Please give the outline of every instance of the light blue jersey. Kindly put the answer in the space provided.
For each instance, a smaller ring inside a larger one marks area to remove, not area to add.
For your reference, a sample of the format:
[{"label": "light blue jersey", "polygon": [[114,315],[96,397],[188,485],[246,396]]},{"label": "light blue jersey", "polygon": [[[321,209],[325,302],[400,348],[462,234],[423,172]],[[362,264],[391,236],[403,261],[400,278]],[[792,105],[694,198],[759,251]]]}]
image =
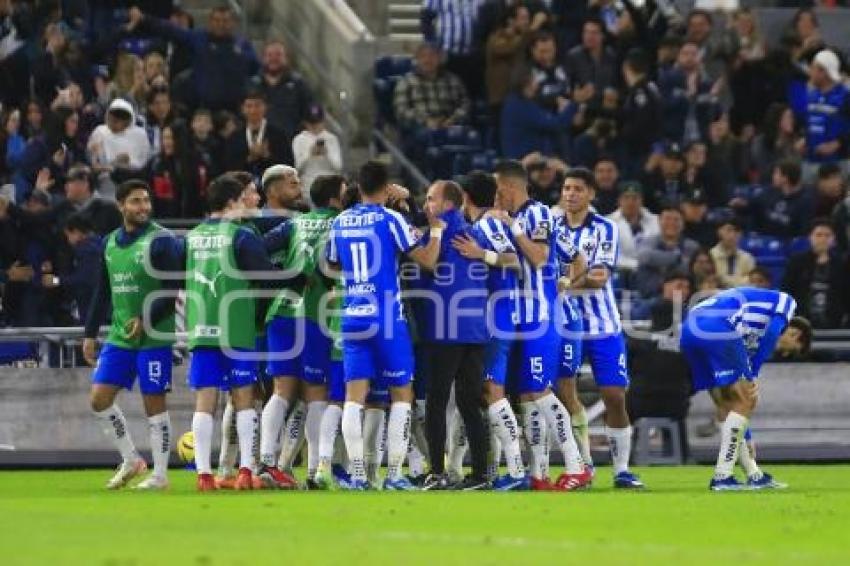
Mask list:
[{"label": "light blue jersey", "polygon": [[[488,302],[488,314],[491,318],[493,327],[501,332],[505,332],[514,327],[518,321],[519,313],[518,279],[516,271],[508,268],[491,267],[489,271],[487,285],[490,298]],[[495,218],[484,216],[473,223],[472,232],[479,245],[485,250],[499,253],[517,253],[504,224]]]}]

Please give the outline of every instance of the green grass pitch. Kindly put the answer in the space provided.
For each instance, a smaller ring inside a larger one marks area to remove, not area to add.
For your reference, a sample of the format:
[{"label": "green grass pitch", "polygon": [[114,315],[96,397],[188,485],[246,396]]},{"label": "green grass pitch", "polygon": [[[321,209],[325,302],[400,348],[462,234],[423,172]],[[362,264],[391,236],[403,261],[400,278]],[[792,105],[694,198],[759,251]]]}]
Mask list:
[{"label": "green grass pitch", "polygon": [[850,560],[845,540],[850,519],[850,465],[769,466],[776,477],[792,484],[786,492],[708,493],[709,467],[652,468],[638,469],[650,489],[641,493],[613,492],[609,467],[600,469],[593,489],[580,493],[358,493],[274,492],[197,494],[191,472],[172,470],[172,488],[166,493],[105,492],[101,487],[111,472],[104,470],[0,473],[0,564],[196,565],[286,563],[296,558],[306,564],[559,564],[748,564],[842,564]]}]

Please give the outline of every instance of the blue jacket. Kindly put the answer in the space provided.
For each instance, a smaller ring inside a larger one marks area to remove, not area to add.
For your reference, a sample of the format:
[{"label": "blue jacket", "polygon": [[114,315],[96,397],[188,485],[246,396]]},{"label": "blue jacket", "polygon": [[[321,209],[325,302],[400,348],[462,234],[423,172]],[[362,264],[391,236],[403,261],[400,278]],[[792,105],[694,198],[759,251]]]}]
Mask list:
[{"label": "blue jacket", "polygon": [[[825,94],[809,85],[806,89],[803,121],[806,131],[806,160],[818,163],[826,163],[840,161],[846,154],[848,137],[850,137],[850,93],[844,85],[837,84]],[[841,145],[837,152],[831,155],[820,155],[815,152],[816,147],[824,142],[840,141]]]},{"label": "blue jacket", "polygon": [[[489,270],[482,261],[465,259],[452,245],[452,239],[461,234],[475,238],[472,229],[460,211],[455,209],[440,216],[447,223],[442,238],[438,263],[434,272],[423,273],[421,289],[435,293],[433,301],[426,298],[419,302],[417,321],[422,332],[421,339],[425,341],[451,343],[486,343],[489,339],[485,317],[488,295],[487,287]],[[428,234],[425,235],[423,245],[427,244]]]},{"label": "blue jacket", "polygon": [[569,104],[559,113],[555,114],[539,106],[537,102],[513,93],[506,98],[501,115],[501,146],[504,157],[510,159],[520,159],[537,150],[545,155],[551,155],[556,152],[558,135],[567,135],[577,108],[574,104]]}]

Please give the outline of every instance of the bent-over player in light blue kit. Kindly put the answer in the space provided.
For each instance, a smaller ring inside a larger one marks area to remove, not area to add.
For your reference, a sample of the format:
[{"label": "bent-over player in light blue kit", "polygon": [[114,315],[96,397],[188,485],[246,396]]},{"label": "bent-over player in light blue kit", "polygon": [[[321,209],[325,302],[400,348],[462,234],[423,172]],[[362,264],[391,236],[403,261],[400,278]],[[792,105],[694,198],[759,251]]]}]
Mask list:
[{"label": "bent-over player in light blue kit", "polygon": [[383,487],[389,490],[410,490],[415,488],[402,474],[402,465],[407,452],[412,395],[413,357],[412,344],[400,297],[398,265],[399,255],[405,254],[425,268],[432,269],[438,259],[443,222],[431,217],[431,239],[425,247],[419,246],[413,229],[401,214],[384,206],[396,186],[390,184],[386,166],[372,160],[363,165],[360,171],[361,203],[338,215],[333,222],[327,249],[328,262],[340,270],[344,289],[341,325],[343,344],[343,362],[346,392],[342,418],[342,431],[350,463],[351,480],[345,487],[357,490],[370,489],[365,470],[362,414],[370,389],[388,384],[391,400],[387,437],[388,472]]},{"label": "bent-over player in light blue kit", "polygon": [[[617,228],[613,222],[591,211],[589,206],[595,195],[596,183],[593,174],[585,168],[574,168],[566,174],[561,195],[565,203],[565,215],[557,219],[555,225],[555,244],[569,241],[587,260],[587,269],[582,273],[576,273],[569,285],[581,322],[582,339],[579,353],[573,339],[565,341],[564,355],[571,354],[562,365],[567,371],[559,376],[558,392],[574,419],[572,423],[586,458],[590,458],[589,439],[587,433],[587,418],[577,394],[576,379],[582,356],[588,359],[605,406],[605,422],[614,470],[614,487],[626,489],[640,489],[644,485],[628,468],[631,449],[632,428],[626,408],[625,395],[629,382],[625,343],[618,307],[611,283],[618,253],[619,239]],[[568,339],[575,332],[566,334]]]},{"label": "bent-over player in light blue kit", "polygon": [[[792,321],[796,303],[788,294],[779,291],[742,287],[724,291],[697,304],[691,311],[683,324],[680,342],[681,351],[691,368],[694,391],[718,389],[728,414],[722,426],[721,443],[714,475],[708,487],[714,491],[784,487],[765,473],[753,473],[745,486],[732,475],[743,437],[757,403],[757,378],[762,365],[772,354],[781,336]],[[794,324],[808,323],[799,317]]]}]

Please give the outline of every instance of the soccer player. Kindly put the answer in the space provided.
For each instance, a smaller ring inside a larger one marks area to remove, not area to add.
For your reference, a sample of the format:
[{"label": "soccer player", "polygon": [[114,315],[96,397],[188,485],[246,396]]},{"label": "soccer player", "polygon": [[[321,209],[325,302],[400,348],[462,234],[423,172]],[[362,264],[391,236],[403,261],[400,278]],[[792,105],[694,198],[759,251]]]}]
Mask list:
[{"label": "soccer player", "polygon": [[504,392],[513,334],[518,314],[517,274],[519,267],[518,256],[503,223],[485,213],[493,208],[497,186],[492,176],[482,171],[472,171],[462,183],[464,194],[463,212],[474,223],[472,230],[475,238],[457,237],[451,242],[465,257],[483,260],[490,268],[488,274],[488,327],[491,337],[485,349],[485,375],[484,396],[490,428],[498,444],[491,441],[491,464],[498,468],[500,448],[505,452],[508,473],[492,482],[495,490],[520,490],[530,488],[520,450],[519,427],[515,414]]},{"label": "soccer player", "polygon": [[691,310],[682,326],[680,347],[691,369],[694,391],[717,389],[724,409],[728,412],[721,429],[721,442],[714,475],[709,484],[711,491],[776,488],[785,487],[767,474],[760,471],[754,462],[742,462],[748,475],[747,485],[740,483],[732,473],[741,448],[742,439],[757,404],[758,394],[756,380],[762,365],[772,354],[780,338],[789,326],[795,329],[810,328],[810,324],[800,317],[792,318],[796,307],[794,299],[780,291],[741,287],[724,291],[699,303]]},{"label": "soccer player", "polygon": [[191,355],[188,382],[197,395],[192,425],[195,441],[195,460],[198,473],[197,486],[199,491],[216,490],[210,464],[214,413],[220,389],[230,392],[236,416],[236,425],[240,457],[240,466],[235,486],[237,490],[252,490],[253,442],[258,419],[253,403],[258,366],[256,356],[255,294],[252,290],[256,283],[267,286],[270,277],[279,277],[269,259],[263,241],[252,231],[241,225],[240,220],[243,216],[242,184],[231,176],[224,175],[215,179],[207,189],[210,216],[186,236],[186,324]]},{"label": "soccer player", "polygon": [[[529,198],[527,173],[520,162],[503,160],[494,170],[500,202],[508,212],[500,210],[489,212],[510,227],[510,241],[517,251],[520,264],[518,323],[516,327],[515,355],[518,362],[518,389],[523,410],[526,437],[531,453],[531,489],[570,491],[588,486],[592,480],[591,471],[583,462],[575,440],[569,428],[570,414],[550,389],[555,377],[560,341],[557,325],[561,315],[556,312],[558,266],[555,248],[552,244],[553,219],[547,206]],[[548,430],[554,434],[564,457],[566,470],[553,485],[545,475],[548,464],[543,430]]]},{"label": "soccer player", "polygon": [[[555,220],[556,241],[563,239],[570,241],[577,250],[583,254],[588,266],[582,273],[575,273],[570,279],[570,289],[582,324],[580,354],[575,346],[568,352],[569,341],[564,346],[562,365],[564,369],[558,377],[558,392],[573,417],[571,424],[581,446],[584,457],[590,462],[590,452],[586,414],[577,394],[576,379],[582,355],[588,359],[605,406],[605,421],[614,470],[614,487],[625,489],[640,489],[644,485],[628,468],[631,449],[632,429],[626,409],[625,394],[629,382],[626,357],[626,350],[620,318],[611,282],[618,253],[618,232],[615,223],[589,210],[597,188],[594,175],[586,168],[574,168],[566,174],[562,188],[562,201],[565,207],[565,214]],[[574,337],[575,332],[567,332],[567,338]]]},{"label": "soccer player", "polygon": [[360,172],[361,203],[345,211],[334,220],[327,250],[327,261],[340,269],[344,287],[341,325],[346,393],[342,419],[342,430],[350,463],[352,478],[347,487],[359,490],[368,489],[364,459],[362,414],[371,383],[378,384],[382,381],[388,385],[392,402],[387,430],[388,470],[383,486],[389,490],[410,490],[414,487],[402,474],[402,465],[407,451],[412,393],[413,356],[411,341],[400,298],[398,266],[399,254],[405,254],[426,268],[433,268],[438,258],[443,222],[429,217],[431,239],[425,247],[418,247],[414,231],[401,214],[386,207],[391,190],[386,165],[371,160],[362,166]]},{"label": "soccer player", "polygon": [[[176,278],[181,275],[179,244],[172,234],[151,221],[151,189],[142,181],[131,180],[121,184],[115,195],[123,218],[123,225],[107,236],[102,266],[102,277],[94,293],[87,319],[83,351],[86,361],[95,367],[91,392],[91,407],[105,434],[110,438],[122,456],[122,462],[114,476],[107,483],[107,489],[119,489],[147,469],[146,463],[139,455],[130,436],[125,417],[115,401],[121,388],[131,389],[137,376],[148,420],[154,468],[150,476],[137,485],[136,489],[151,490],[168,488],[167,471],[171,437],[171,425],[166,406],[166,396],[171,384],[175,294],[154,299],[148,304],[149,297],[169,287],[176,288],[180,283],[164,283],[158,272],[172,272]],[[112,320],[104,348],[96,358],[98,328],[105,321],[110,301],[112,305]]]},{"label": "soccer player", "polygon": [[319,309],[328,290],[322,275],[318,270],[327,242],[332,222],[341,209],[342,195],[346,188],[344,179],[337,175],[316,177],[310,190],[311,199],[316,208],[312,211],[298,216],[293,220],[287,253],[281,267],[292,277],[300,277],[303,281],[303,292],[283,291],[274,301],[266,316],[269,354],[268,371],[273,378],[274,392],[263,410],[261,432],[261,464],[260,477],[270,485],[278,487],[292,487],[293,478],[275,466],[276,458],[275,450],[288,409],[297,392],[300,380],[307,407],[305,428],[308,448],[307,483],[312,485],[319,463],[319,440],[322,418],[327,406],[327,387],[331,372],[332,341],[327,317]]}]

